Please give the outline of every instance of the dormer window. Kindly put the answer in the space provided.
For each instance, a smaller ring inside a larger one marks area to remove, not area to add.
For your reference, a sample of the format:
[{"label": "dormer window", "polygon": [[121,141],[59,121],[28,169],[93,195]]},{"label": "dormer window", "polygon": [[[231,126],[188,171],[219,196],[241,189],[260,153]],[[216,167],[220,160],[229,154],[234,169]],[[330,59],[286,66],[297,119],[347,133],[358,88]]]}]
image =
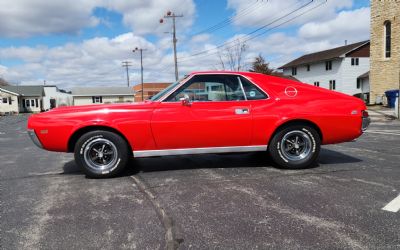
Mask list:
[{"label": "dormer window", "polygon": [[351,65],[354,66],[358,66],[359,64],[359,58],[351,58]]},{"label": "dormer window", "polygon": [[297,67],[292,67],[292,73],[293,77],[295,75],[297,75]]},{"label": "dormer window", "polygon": [[327,61],[325,62],[326,70],[327,71],[332,70],[332,61]]}]

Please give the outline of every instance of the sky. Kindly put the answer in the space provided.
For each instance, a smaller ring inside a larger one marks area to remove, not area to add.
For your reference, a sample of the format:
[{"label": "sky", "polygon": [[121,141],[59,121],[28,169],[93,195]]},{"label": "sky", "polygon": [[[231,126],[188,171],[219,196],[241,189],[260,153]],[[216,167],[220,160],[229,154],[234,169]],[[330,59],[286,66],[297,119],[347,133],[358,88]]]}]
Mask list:
[{"label": "sky", "polygon": [[0,77],[14,84],[28,85],[51,84],[67,90],[76,87],[119,86],[127,86],[126,72],[122,65],[123,60],[131,62],[129,73],[131,85],[140,83],[140,54],[132,51],[135,47],[144,49],[143,54],[144,82],[171,82],[175,80],[172,35],[172,21],[170,17],[160,24],[160,19],[169,11],[182,17],[176,18],[177,44],[179,77],[194,71],[211,70],[223,70],[220,60],[228,49],[234,49],[237,44],[244,44],[246,48],[242,56],[243,70],[248,70],[255,57],[261,54],[272,67],[276,68],[304,54],[344,45],[346,39],[348,43],[363,41],[369,39],[370,12],[369,0],[162,0],[78,0],[74,1],[56,0],[0,0]]}]

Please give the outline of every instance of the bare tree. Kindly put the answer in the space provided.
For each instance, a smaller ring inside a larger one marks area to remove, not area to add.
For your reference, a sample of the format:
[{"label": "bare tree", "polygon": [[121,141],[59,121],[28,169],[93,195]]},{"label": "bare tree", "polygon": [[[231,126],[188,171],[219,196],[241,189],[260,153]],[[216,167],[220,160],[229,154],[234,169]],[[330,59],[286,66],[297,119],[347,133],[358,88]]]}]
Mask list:
[{"label": "bare tree", "polygon": [[239,71],[243,69],[243,55],[244,53],[247,49],[247,45],[243,42],[238,39],[236,39],[233,43],[233,45],[226,46],[221,48],[218,52],[219,61],[220,67],[224,70]]},{"label": "bare tree", "polygon": [[0,76],[0,86],[6,86],[10,84],[2,78]]}]

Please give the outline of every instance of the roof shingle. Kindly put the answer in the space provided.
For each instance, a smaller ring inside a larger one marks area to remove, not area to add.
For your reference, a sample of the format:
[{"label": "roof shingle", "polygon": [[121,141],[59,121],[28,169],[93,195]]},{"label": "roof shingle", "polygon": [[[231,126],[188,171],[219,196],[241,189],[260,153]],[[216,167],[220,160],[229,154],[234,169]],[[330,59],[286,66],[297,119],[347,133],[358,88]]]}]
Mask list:
[{"label": "roof shingle", "polygon": [[44,94],[43,86],[33,86],[25,85],[21,85],[19,86],[3,86],[2,88],[12,92],[17,93],[23,96],[37,96],[41,97],[45,95]]},{"label": "roof shingle", "polygon": [[317,62],[332,59],[337,58],[359,47],[368,43],[369,43],[369,40],[365,41],[364,41],[339,47],[331,49],[304,55],[278,68],[281,69],[296,66],[308,64],[313,62]]}]

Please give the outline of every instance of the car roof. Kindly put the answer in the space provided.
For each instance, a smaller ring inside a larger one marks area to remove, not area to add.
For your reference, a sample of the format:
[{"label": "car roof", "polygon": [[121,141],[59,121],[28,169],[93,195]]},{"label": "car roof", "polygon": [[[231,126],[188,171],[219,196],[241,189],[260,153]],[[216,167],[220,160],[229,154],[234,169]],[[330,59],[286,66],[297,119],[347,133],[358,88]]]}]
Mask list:
[{"label": "car roof", "polygon": [[213,71],[195,71],[191,73],[190,74],[190,75],[201,74],[231,74],[248,75],[260,75],[262,74],[253,72],[239,71],[221,71],[215,70]]},{"label": "car roof", "polygon": [[263,74],[254,72],[236,71],[220,71],[214,70],[216,71],[195,71],[188,75],[214,74],[226,74],[237,75],[241,75],[247,78],[265,90],[266,90],[266,84],[272,80],[276,83],[285,85],[294,81],[287,79],[279,77]]}]

